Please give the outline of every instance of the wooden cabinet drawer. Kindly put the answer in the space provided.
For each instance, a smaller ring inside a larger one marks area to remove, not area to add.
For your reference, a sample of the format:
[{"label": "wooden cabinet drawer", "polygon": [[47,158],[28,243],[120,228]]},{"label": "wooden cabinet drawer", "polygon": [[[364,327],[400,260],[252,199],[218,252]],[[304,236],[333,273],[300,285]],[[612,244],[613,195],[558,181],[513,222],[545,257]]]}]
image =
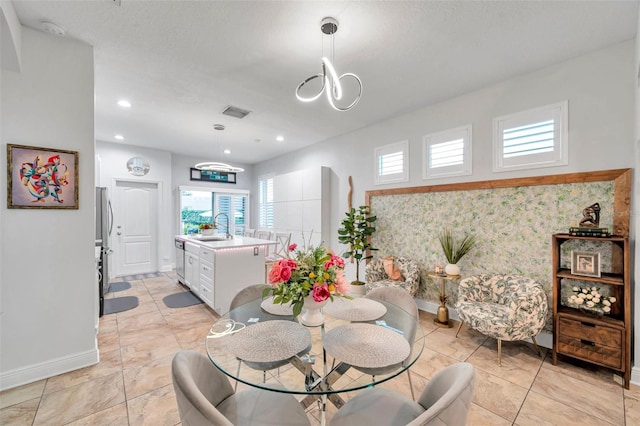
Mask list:
[{"label": "wooden cabinet drawer", "polygon": [[201,259],[211,263],[213,264],[214,262],[214,251],[211,249],[207,247],[200,247],[200,250],[199,255]]},{"label": "wooden cabinet drawer", "polygon": [[609,327],[585,321],[576,320],[560,317],[558,327],[558,332],[560,336],[572,337],[581,340],[586,340],[601,345],[619,349],[622,345],[623,341],[623,330],[617,328]]},{"label": "wooden cabinet drawer", "polygon": [[563,354],[600,364],[601,365],[621,370],[623,365],[622,362],[622,351],[620,346],[616,348],[602,345],[585,339],[581,339],[560,334],[557,338],[557,352]]}]

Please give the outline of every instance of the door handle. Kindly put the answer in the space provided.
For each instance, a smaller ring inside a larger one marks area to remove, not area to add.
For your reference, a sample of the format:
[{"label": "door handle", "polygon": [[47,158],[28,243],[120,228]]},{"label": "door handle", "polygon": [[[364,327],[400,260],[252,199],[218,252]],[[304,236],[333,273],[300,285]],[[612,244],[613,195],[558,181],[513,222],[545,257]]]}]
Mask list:
[{"label": "door handle", "polygon": [[119,236],[123,234],[121,232],[117,232],[118,237]]}]

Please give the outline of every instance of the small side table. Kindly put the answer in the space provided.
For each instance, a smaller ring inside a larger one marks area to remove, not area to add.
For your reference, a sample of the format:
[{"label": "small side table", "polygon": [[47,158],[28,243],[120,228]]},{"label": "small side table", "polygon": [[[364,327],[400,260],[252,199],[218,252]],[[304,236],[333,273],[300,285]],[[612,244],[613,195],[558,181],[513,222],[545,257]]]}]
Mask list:
[{"label": "small side table", "polygon": [[448,308],[446,304],[447,299],[445,285],[446,281],[460,280],[461,276],[459,275],[453,275],[443,274],[429,273],[428,276],[440,282],[441,286],[440,299],[440,305],[437,310],[437,314],[434,320],[434,324],[441,327],[451,328],[453,325],[449,318],[449,313]]}]

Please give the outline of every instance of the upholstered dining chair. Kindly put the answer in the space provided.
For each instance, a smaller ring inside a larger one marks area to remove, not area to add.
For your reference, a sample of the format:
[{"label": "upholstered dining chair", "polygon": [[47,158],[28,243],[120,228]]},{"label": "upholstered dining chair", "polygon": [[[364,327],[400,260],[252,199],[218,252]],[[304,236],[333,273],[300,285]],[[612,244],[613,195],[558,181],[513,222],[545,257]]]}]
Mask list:
[{"label": "upholstered dining chair", "polygon": [[366,283],[365,288],[366,293],[378,287],[401,287],[413,297],[418,290],[420,281],[420,272],[418,264],[413,260],[403,257],[393,257],[393,264],[399,269],[402,275],[400,279],[396,280],[389,278],[384,266],[384,258],[378,258],[371,261],[367,266],[365,272],[365,279]]},{"label": "upholstered dining chair", "polygon": [[[402,331],[404,336],[408,341],[411,353],[413,349],[413,345],[416,333],[417,322],[419,315],[418,308],[413,297],[408,294],[404,289],[396,287],[379,287],[370,291],[365,297],[371,299],[375,299],[388,302],[400,308],[410,314],[409,316],[402,316],[403,322],[395,323],[390,325]],[[408,361],[408,359],[399,365],[393,365],[382,368],[369,368],[353,367],[363,373],[372,375],[372,381],[374,381],[376,375],[385,374],[392,372]],[[415,397],[409,368],[406,368],[412,397],[415,401]]]},{"label": "upholstered dining chair", "polygon": [[256,389],[251,389],[236,393],[223,373],[217,369],[207,357],[198,352],[190,350],[182,350],[174,356],[171,367],[172,377],[181,423],[185,426],[195,426],[218,425],[224,426],[243,425],[310,425],[309,420],[304,410],[295,397],[289,394]]},{"label": "upholstered dining chair", "polygon": [[461,322],[456,333],[457,337],[464,323],[468,324],[471,328],[490,337],[497,339],[498,347],[498,365],[501,365],[502,340],[515,341],[531,338],[536,350],[540,356],[540,350],[535,339],[546,323],[548,308],[547,296],[541,284],[529,278],[517,275],[482,274],[461,280],[459,287],[456,308]]},{"label": "upholstered dining chair", "polygon": [[[238,320],[242,320],[234,314],[234,309],[255,300],[263,300],[263,291],[272,286],[265,284],[257,284],[255,285],[251,285],[243,289],[235,295],[230,304],[230,319],[238,321]],[[238,359],[237,377],[238,376],[243,362],[250,368],[263,372],[263,382],[266,382],[266,371],[279,368],[288,364],[290,360],[285,360],[274,362],[259,362],[243,361]],[[301,356],[307,353],[311,350],[311,345],[296,355]],[[236,381],[234,389],[237,388],[237,381]],[[269,315],[265,314],[263,316],[267,317]],[[287,319],[283,315],[282,319]]]},{"label": "upholstered dining chair", "polygon": [[460,426],[466,424],[474,387],[476,374],[472,364],[464,362],[451,365],[438,372],[428,383],[423,390],[417,402],[411,400],[393,391],[382,388],[369,389],[357,395],[340,408],[330,421],[330,426],[341,426],[364,425],[370,426],[385,425],[407,425]]}]

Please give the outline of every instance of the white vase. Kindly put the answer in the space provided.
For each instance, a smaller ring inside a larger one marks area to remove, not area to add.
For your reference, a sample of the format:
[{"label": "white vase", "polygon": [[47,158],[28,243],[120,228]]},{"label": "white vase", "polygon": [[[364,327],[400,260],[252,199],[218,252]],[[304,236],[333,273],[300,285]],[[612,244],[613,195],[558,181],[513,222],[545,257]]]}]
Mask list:
[{"label": "white vase", "polygon": [[329,298],[320,302],[316,302],[311,294],[310,296],[305,297],[301,315],[300,316],[300,321],[303,325],[308,326],[319,326],[323,324],[325,319],[321,309],[323,307],[327,304],[330,299]]},{"label": "white vase", "polygon": [[350,284],[350,291],[349,295],[355,298],[362,297],[366,294],[366,287],[363,283],[363,285],[358,285]]},{"label": "white vase", "polygon": [[460,269],[457,264],[447,264],[445,267],[445,273],[447,273],[449,275],[460,275]]}]

